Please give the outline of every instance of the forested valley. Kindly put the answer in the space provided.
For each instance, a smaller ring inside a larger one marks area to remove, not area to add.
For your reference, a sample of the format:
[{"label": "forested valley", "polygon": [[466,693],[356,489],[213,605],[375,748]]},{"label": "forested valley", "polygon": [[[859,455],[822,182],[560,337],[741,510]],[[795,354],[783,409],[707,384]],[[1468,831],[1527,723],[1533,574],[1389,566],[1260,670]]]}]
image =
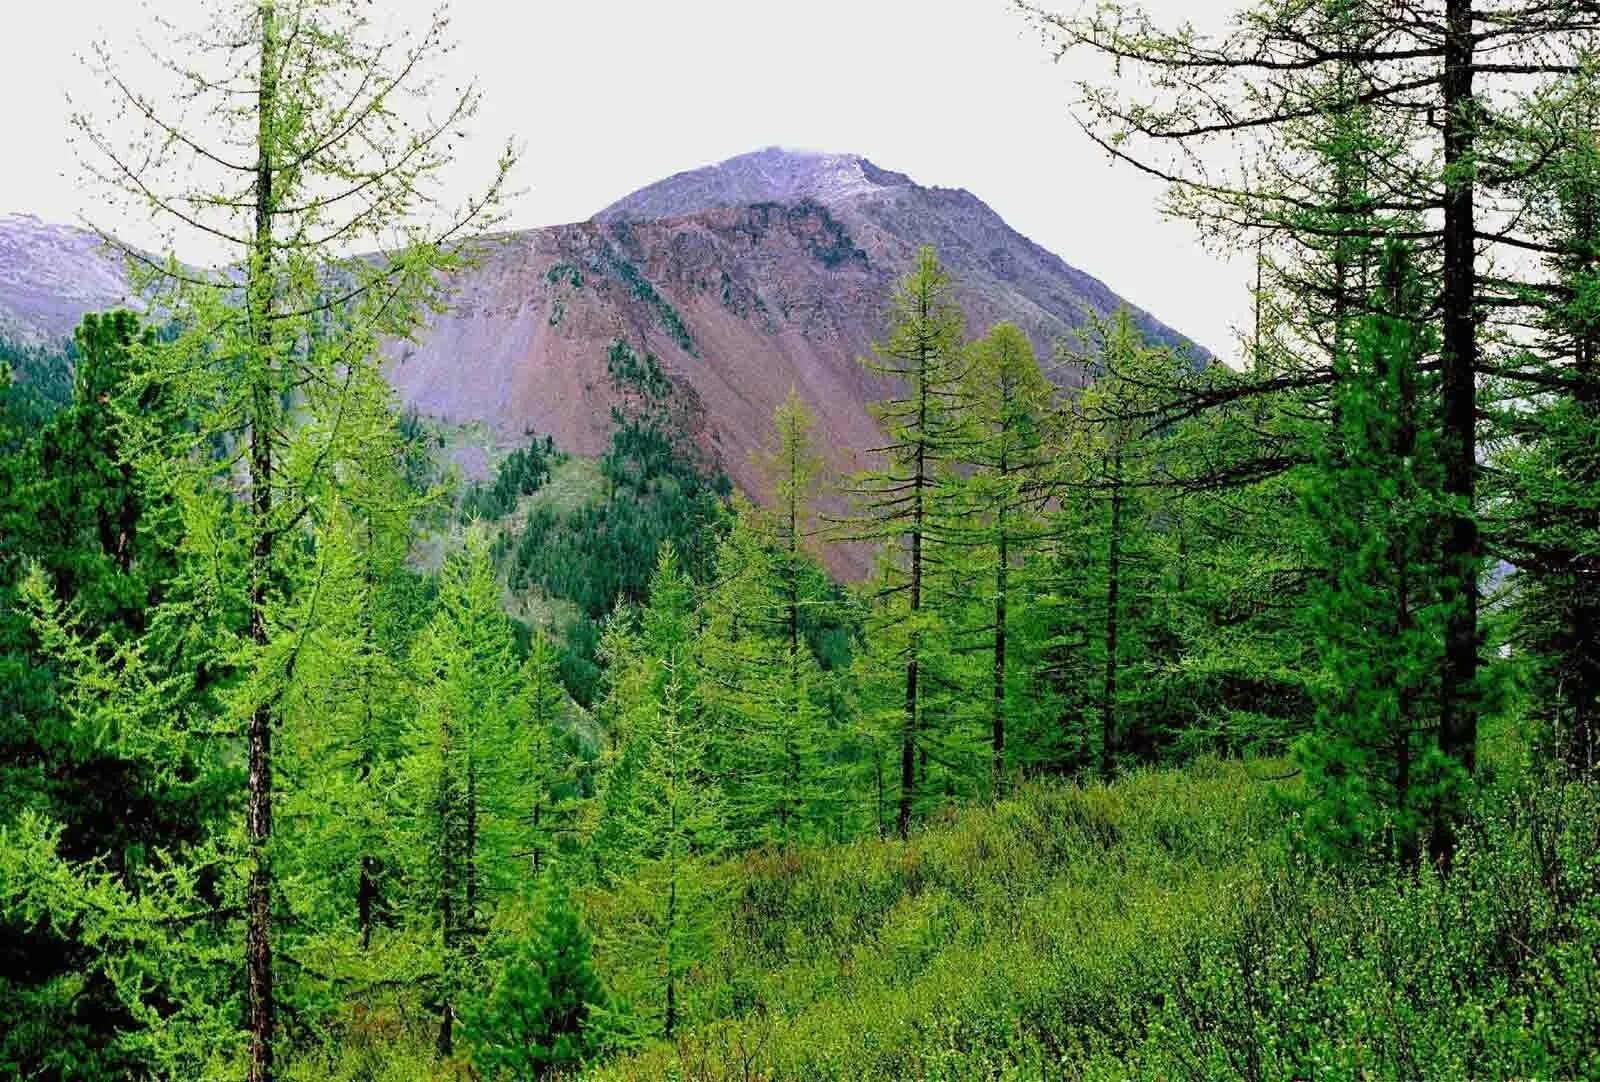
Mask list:
[{"label": "forested valley", "polygon": [[[798,388],[779,406],[756,462],[765,498],[737,492],[712,449],[684,429],[675,383],[643,345],[619,335],[605,360],[617,401],[607,452],[586,458],[533,431],[474,484],[449,465],[446,424],[399,407],[382,356],[452,304],[451,279],[497,241],[513,148],[471,197],[446,206],[435,185],[480,100],[471,86],[442,97],[420,74],[450,43],[444,17],[391,42],[344,0],[235,0],[206,28],[172,37],[171,101],[124,82],[110,52],[90,57],[127,106],[119,122],[84,116],[76,133],[109,193],[216,235],[231,257],[212,271],[128,247],[147,307],[86,315],[67,354],[0,344],[0,1075],[22,1079],[1203,1079],[1591,1077],[1600,1058],[1600,224],[1600,7],[1585,0],[1252,0],[1220,39],[1104,3],[1070,17],[1022,4],[1009,16],[1089,76],[1062,96],[1105,154],[1170,185],[1168,207],[1255,265],[1254,323],[1236,364],[1149,339],[1130,314],[1094,315],[1042,356],[1022,328],[964,312],[951,270],[926,246],[889,294],[865,370],[885,388],[872,467],[845,471]],[[834,546],[872,553],[860,582],[829,572]]]}]

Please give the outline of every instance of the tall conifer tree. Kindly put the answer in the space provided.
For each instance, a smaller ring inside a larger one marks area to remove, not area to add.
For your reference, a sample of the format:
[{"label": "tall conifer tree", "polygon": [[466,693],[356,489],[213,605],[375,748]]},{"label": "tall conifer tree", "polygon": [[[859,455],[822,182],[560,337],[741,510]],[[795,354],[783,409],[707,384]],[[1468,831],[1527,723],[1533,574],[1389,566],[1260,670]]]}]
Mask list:
[{"label": "tall conifer tree", "polygon": [[923,735],[931,614],[924,605],[931,563],[940,558],[936,548],[948,539],[948,486],[945,468],[956,458],[961,439],[968,362],[963,343],[964,316],[955,295],[955,284],[931,247],[923,247],[912,270],[900,280],[890,300],[887,337],[873,345],[873,358],[862,361],[868,371],[897,381],[899,396],[880,402],[874,409],[888,441],[874,452],[884,457],[885,466],[858,477],[855,490],[862,512],[847,535],[852,539],[893,543],[895,551],[883,589],[880,625],[891,625],[903,639],[903,704],[899,744],[899,792],[895,828],[901,838],[908,837],[918,786],[919,752],[926,772],[927,745]]},{"label": "tall conifer tree", "polygon": [[1442,663],[1445,612],[1438,585],[1444,482],[1436,449],[1438,418],[1424,363],[1437,346],[1423,316],[1426,301],[1409,252],[1398,245],[1385,254],[1375,314],[1361,320],[1354,337],[1350,373],[1337,389],[1339,452],[1325,456],[1304,495],[1321,536],[1317,551],[1328,561],[1308,613],[1322,663],[1316,728],[1299,746],[1308,784],[1306,839],[1341,856],[1358,856],[1382,846],[1401,866],[1413,866],[1419,857],[1425,815],[1443,765],[1427,739],[1436,727],[1437,685]]},{"label": "tall conifer tree", "polygon": [[[293,538],[314,530],[341,463],[363,439],[344,410],[354,387],[376,368],[379,341],[409,335],[441,293],[441,273],[460,265],[464,238],[492,224],[509,153],[486,193],[453,213],[439,206],[434,183],[451,158],[456,135],[477,109],[478,93],[471,85],[433,114],[417,121],[405,115],[404,99],[426,89],[430,64],[449,46],[443,11],[418,34],[386,38],[357,7],[337,0],[232,0],[214,8],[207,29],[191,34],[167,26],[172,53],[153,69],[169,83],[156,91],[133,86],[106,45],[95,48],[93,63],[126,125],[85,114],[73,118],[87,165],[110,199],[153,213],[168,233],[204,239],[227,269],[208,274],[124,248],[156,306],[171,313],[181,333],[155,353],[154,374],[192,404],[200,427],[184,447],[168,443],[146,449],[197,517],[216,519],[199,531],[216,565],[243,564],[225,584],[237,622],[236,668],[249,674],[235,700],[247,754],[245,833],[249,855],[244,954],[250,1082],[272,1078],[277,1015],[273,956],[273,737],[294,654],[274,644],[275,610],[302,611],[295,597]],[[188,453],[196,444],[224,450],[214,461]],[[221,486],[234,490],[225,502],[214,497]]]},{"label": "tall conifer tree", "polygon": [[1010,632],[1014,617],[1015,565],[1039,544],[1048,420],[1054,388],[1043,375],[1027,336],[1014,324],[1002,322],[974,344],[969,380],[970,442],[961,455],[965,465],[975,468],[965,485],[971,523],[963,543],[979,545],[977,558],[988,565],[990,611],[986,625],[991,671],[989,715],[992,796],[997,799],[1003,794],[1007,768],[1006,745],[1008,717],[1012,712],[1013,650]]}]

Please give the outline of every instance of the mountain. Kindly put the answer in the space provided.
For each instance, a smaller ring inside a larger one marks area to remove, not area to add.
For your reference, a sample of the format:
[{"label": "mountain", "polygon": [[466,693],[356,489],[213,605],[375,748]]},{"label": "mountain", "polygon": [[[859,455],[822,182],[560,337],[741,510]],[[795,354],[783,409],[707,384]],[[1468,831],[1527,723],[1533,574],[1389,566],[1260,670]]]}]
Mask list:
[{"label": "mountain", "polygon": [[95,234],[73,227],[46,223],[30,215],[0,215],[0,339],[19,345],[53,347],[68,341],[83,314],[127,303],[128,287],[121,260],[108,254]]},{"label": "mountain", "polygon": [[[902,173],[888,171],[857,155],[817,153],[770,147],[703,168],[677,174],[624,197],[595,216],[605,223],[653,221],[689,216],[717,208],[769,203],[817,203],[845,222],[877,229],[914,246],[933,244],[973,300],[980,294],[996,307],[1018,306],[1008,317],[1035,333],[1036,345],[1050,345],[1062,330],[1080,325],[1084,306],[1103,316],[1126,303],[1101,282],[1012,230],[991,208],[965,189],[924,188]],[[1182,347],[1192,347],[1186,338],[1135,308],[1136,318],[1150,339]]]},{"label": "mountain", "polygon": [[[749,455],[767,438],[773,409],[792,385],[812,406],[841,469],[858,468],[880,437],[867,406],[890,389],[857,363],[882,330],[888,293],[921,244],[933,244],[956,276],[973,335],[1004,318],[1028,332],[1042,358],[1091,311],[1105,315],[1124,303],[1102,283],[1017,233],[977,197],[963,190],[925,187],[858,156],[768,148],[664,179],[615,202],[588,221],[486,237],[479,263],[458,277],[451,311],[433,318],[414,343],[397,343],[386,369],[405,406],[453,423],[482,422],[501,446],[523,442],[528,431],[551,435],[561,447],[588,456],[604,451],[618,394],[608,377],[607,358],[616,340],[656,356],[675,386],[680,421],[741,487],[760,497]],[[126,292],[120,270],[87,233],[14,217],[0,219],[0,333],[32,340],[65,336],[82,311],[113,304]],[[1187,346],[1183,336],[1140,311],[1136,320],[1156,340]]]},{"label": "mountain", "polygon": [[[973,334],[1004,318],[1022,326],[1043,358],[1091,312],[1108,314],[1124,303],[1107,286],[1017,233],[977,197],[963,190],[924,187],[861,157],[769,148],[667,178],[606,207],[587,222],[496,237],[478,268],[462,277],[454,308],[391,364],[390,375],[405,401],[421,411],[456,421],[482,420],[511,440],[527,426],[580,453],[599,453],[608,438],[613,395],[606,374],[607,349],[617,338],[656,356],[681,393],[684,425],[746,491],[757,488],[749,454],[767,437],[773,407],[793,385],[819,415],[825,439],[845,469],[859,467],[880,437],[867,405],[889,389],[857,363],[883,329],[887,293],[922,244],[933,244],[956,275]],[[1135,318],[1153,339],[1187,347],[1184,337],[1141,311]]]}]

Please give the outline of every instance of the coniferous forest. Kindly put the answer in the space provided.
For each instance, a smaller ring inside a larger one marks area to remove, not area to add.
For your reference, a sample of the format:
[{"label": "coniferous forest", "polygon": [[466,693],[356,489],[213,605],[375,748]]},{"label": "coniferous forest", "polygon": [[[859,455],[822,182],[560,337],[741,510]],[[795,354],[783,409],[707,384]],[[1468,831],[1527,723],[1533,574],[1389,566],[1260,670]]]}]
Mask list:
[{"label": "coniferous forest", "polygon": [[[122,252],[147,304],[85,316],[65,353],[6,345],[0,370],[0,1077],[27,1079],[682,1079],[686,1080],[1584,1078],[1600,1063],[1600,9],[1589,0],[1240,0],[1231,31],[1213,38],[1109,2],[1067,16],[1021,3],[1008,17],[1060,57],[1062,102],[1119,167],[1163,180],[1171,212],[1254,263],[1254,325],[1237,364],[1152,339],[1132,313],[1093,314],[1044,353],[1017,324],[979,322],[933,246],[893,284],[865,367],[882,438],[867,469],[841,470],[804,395],[790,391],[755,459],[762,499],[737,492],[655,356],[619,335],[605,360],[616,402],[605,454],[586,457],[530,431],[473,484],[447,463],[441,424],[398,406],[382,353],[454,304],[451,282],[497,242],[514,148],[457,203],[439,195],[478,93],[427,79],[452,40],[443,16],[389,40],[345,0],[230,0],[207,26],[170,29],[172,97],[146,92],[102,49],[87,61],[124,103],[119,117],[79,117],[74,137],[110,197],[206,232],[227,251],[211,270],[131,247]],[[871,554],[864,579],[829,571],[837,546]]]}]

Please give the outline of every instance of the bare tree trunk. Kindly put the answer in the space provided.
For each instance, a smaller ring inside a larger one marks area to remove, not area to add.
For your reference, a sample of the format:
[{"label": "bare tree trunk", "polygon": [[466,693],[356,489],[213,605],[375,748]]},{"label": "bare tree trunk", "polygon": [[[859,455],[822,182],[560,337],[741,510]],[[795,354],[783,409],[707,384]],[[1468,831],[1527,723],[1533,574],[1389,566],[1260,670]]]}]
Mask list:
[{"label": "bare tree trunk", "polygon": [[[1477,334],[1473,304],[1477,286],[1476,264],[1475,187],[1472,164],[1477,119],[1473,90],[1474,0],[1447,0],[1443,89],[1445,171],[1443,249],[1442,451],[1444,458],[1444,491],[1451,503],[1444,547],[1445,654],[1437,741],[1442,754],[1456,761],[1469,776],[1474,771],[1477,732],[1478,602],[1476,577],[1479,540],[1475,514]],[[1448,867],[1455,853],[1458,801],[1448,797],[1436,808],[1429,853],[1440,866]]]},{"label": "bare tree trunk", "polygon": [[1111,477],[1111,517],[1108,542],[1107,591],[1105,618],[1105,663],[1102,702],[1102,737],[1100,766],[1102,777],[1109,782],[1113,774],[1116,743],[1116,703],[1118,691],[1118,653],[1120,602],[1120,582],[1123,498],[1121,486],[1121,451],[1119,447],[1113,454]]},{"label": "bare tree trunk", "polygon": [[911,535],[911,561],[909,586],[911,630],[906,674],[905,711],[901,763],[901,789],[897,821],[897,833],[902,840],[908,839],[916,784],[916,749],[918,736],[920,637],[918,622],[921,608],[923,565],[923,534],[925,521],[924,492],[926,468],[926,438],[928,414],[926,379],[919,381],[918,440],[913,487],[913,521]]},{"label": "bare tree trunk", "polygon": [[[259,7],[261,42],[258,107],[258,158],[255,193],[255,240],[247,301],[257,350],[250,433],[250,477],[254,541],[251,554],[248,635],[258,649],[266,647],[269,636],[266,613],[272,568],[273,530],[273,432],[276,401],[269,379],[273,345],[270,318],[273,306],[272,271],[273,241],[274,119],[277,61],[275,12],[272,0],[261,0]],[[253,708],[247,731],[247,833],[251,864],[246,890],[246,971],[249,1054],[247,1075],[249,1082],[268,1082],[272,1079],[275,1011],[270,933],[272,878],[269,850],[272,831],[272,748],[273,708],[267,698]]]}]

